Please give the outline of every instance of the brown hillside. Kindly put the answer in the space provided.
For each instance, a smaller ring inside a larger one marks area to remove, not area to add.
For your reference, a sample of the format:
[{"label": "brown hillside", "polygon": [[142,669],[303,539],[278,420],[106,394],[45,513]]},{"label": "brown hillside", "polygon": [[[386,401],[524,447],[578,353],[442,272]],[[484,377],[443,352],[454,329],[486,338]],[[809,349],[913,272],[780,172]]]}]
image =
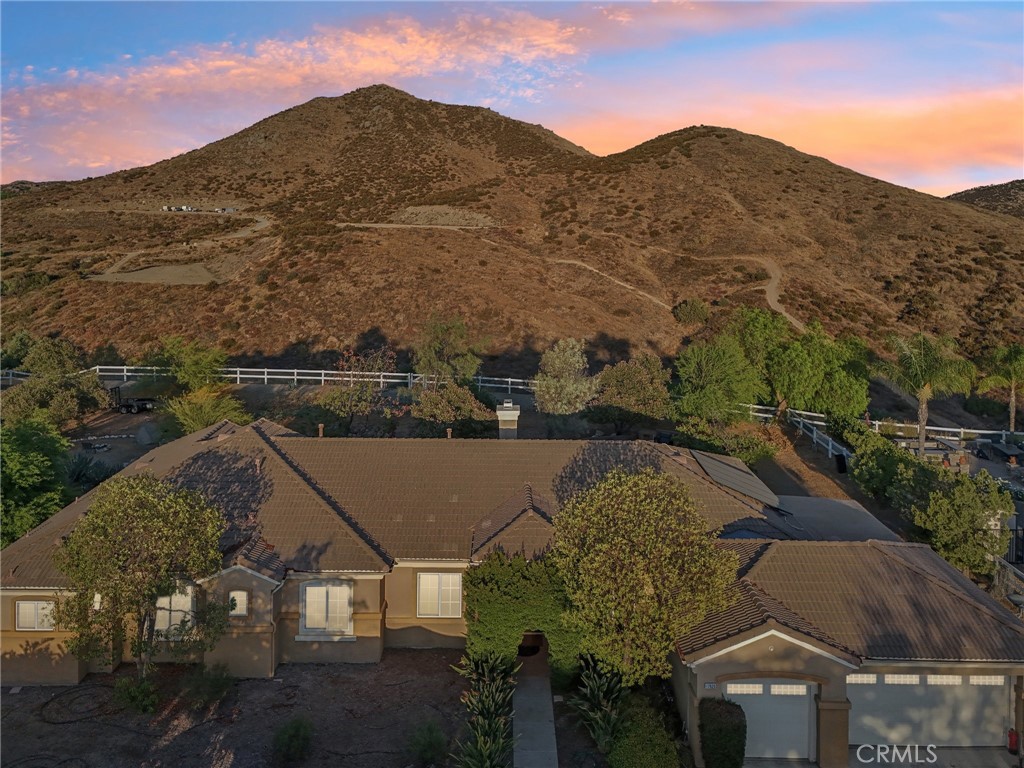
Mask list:
[{"label": "brown hillside", "polygon": [[1000,184],[996,184],[977,187],[949,195],[946,199],[967,203],[978,208],[1024,219],[1024,178]]},{"label": "brown hillside", "polygon": [[[723,307],[737,303],[772,304],[802,322],[819,319],[834,332],[855,332],[879,341],[887,331],[923,330],[955,334],[969,353],[1024,334],[1024,223],[872,179],[769,140],[727,129],[698,126],[662,136],[621,154],[598,158],[540,127],[511,120],[489,110],[423,101],[386,86],[373,86],[336,98],[321,98],[275,115],[233,136],[168,161],[95,179],[47,186],[3,200],[4,328],[63,333],[90,349],[111,341],[128,357],[168,333],[182,333],[218,343],[243,357],[339,348],[371,329],[406,347],[432,313],[462,314],[495,356],[517,357],[567,335],[583,336],[610,356],[641,348],[673,355],[684,332],[669,311],[678,300],[698,295]],[[199,207],[196,213],[161,212],[162,205]]]}]

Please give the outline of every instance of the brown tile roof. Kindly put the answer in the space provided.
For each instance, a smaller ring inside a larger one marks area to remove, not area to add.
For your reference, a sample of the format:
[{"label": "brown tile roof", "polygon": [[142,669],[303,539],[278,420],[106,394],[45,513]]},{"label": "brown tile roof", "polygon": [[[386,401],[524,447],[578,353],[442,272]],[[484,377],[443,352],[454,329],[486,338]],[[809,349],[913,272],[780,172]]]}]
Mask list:
[{"label": "brown tile roof", "polygon": [[680,653],[685,657],[770,620],[866,659],[1024,661],[1024,625],[925,545],[886,541],[844,542],[773,541],[769,542],[744,542],[739,577],[733,588],[738,600],[728,609],[712,616],[678,641]]},{"label": "brown tile roof", "polygon": [[556,509],[553,503],[534,493],[530,484],[525,484],[522,489],[492,512],[487,514],[473,526],[471,554],[474,559],[480,559],[497,548],[509,554],[521,553],[528,557],[540,555],[549,547],[553,533],[552,517]]}]

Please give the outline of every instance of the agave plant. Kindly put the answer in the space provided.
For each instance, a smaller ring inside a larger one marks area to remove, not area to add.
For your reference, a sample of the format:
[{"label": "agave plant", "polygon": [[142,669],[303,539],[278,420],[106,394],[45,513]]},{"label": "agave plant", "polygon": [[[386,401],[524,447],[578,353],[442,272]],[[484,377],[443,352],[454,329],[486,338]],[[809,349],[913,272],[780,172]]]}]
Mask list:
[{"label": "agave plant", "polygon": [[475,688],[484,683],[505,680],[510,681],[514,686],[514,677],[522,666],[513,659],[501,656],[491,651],[478,656],[466,657],[462,658],[459,666],[453,667],[459,674],[466,678],[470,687]]},{"label": "agave plant", "polygon": [[461,699],[466,708],[470,718],[490,719],[509,715],[512,710],[512,703],[515,687],[510,680],[499,680],[488,683],[484,683],[463,693]]},{"label": "agave plant", "polygon": [[594,740],[600,753],[606,754],[610,751],[625,719],[622,703],[624,692],[620,676],[613,672],[603,672],[593,659],[588,659],[583,664],[579,693],[569,698],[567,702],[574,710]]}]

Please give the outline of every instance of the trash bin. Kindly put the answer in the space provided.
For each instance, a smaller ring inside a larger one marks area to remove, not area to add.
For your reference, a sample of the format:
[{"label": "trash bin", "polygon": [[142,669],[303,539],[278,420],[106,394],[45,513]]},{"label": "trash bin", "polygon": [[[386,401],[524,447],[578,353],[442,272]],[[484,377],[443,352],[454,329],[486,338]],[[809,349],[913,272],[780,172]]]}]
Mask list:
[{"label": "trash bin", "polygon": [[847,458],[844,454],[840,453],[835,456],[836,465],[836,469],[839,474],[843,474],[847,473]]}]

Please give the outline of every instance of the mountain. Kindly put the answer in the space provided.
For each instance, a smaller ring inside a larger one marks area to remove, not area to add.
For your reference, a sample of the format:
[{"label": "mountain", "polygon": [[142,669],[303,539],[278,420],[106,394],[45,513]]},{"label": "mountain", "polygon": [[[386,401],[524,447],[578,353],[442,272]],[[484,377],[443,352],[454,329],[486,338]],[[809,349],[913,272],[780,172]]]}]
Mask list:
[{"label": "mountain", "polygon": [[[586,337],[599,359],[644,350],[672,356],[685,332],[669,311],[680,300],[697,296],[711,302],[719,315],[731,305],[771,303],[800,322],[819,320],[833,332],[853,332],[878,342],[889,332],[919,330],[952,334],[969,354],[1024,335],[1024,222],[873,179],[765,138],[723,128],[697,126],[666,134],[620,154],[600,158],[544,129],[484,109],[422,101],[388,86],[372,86],[335,98],[319,98],[268,118],[230,137],[166,161],[98,178],[41,187],[3,200],[4,328],[63,333],[89,349],[111,342],[127,357],[176,332],[219,343],[241,359],[300,358],[374,336],[407,348],[431,315],[461,315],[504,367],[528,372],[537,352],[559,337]],[[162,211],[163,206],[192,206],[197,212]]]},{"label": "mountain", "polygon": [[976,187],[949,195],[946,199],[967,203],[981,209],[1004,214],[1024,219],[1024,179],[997,184]]}]

